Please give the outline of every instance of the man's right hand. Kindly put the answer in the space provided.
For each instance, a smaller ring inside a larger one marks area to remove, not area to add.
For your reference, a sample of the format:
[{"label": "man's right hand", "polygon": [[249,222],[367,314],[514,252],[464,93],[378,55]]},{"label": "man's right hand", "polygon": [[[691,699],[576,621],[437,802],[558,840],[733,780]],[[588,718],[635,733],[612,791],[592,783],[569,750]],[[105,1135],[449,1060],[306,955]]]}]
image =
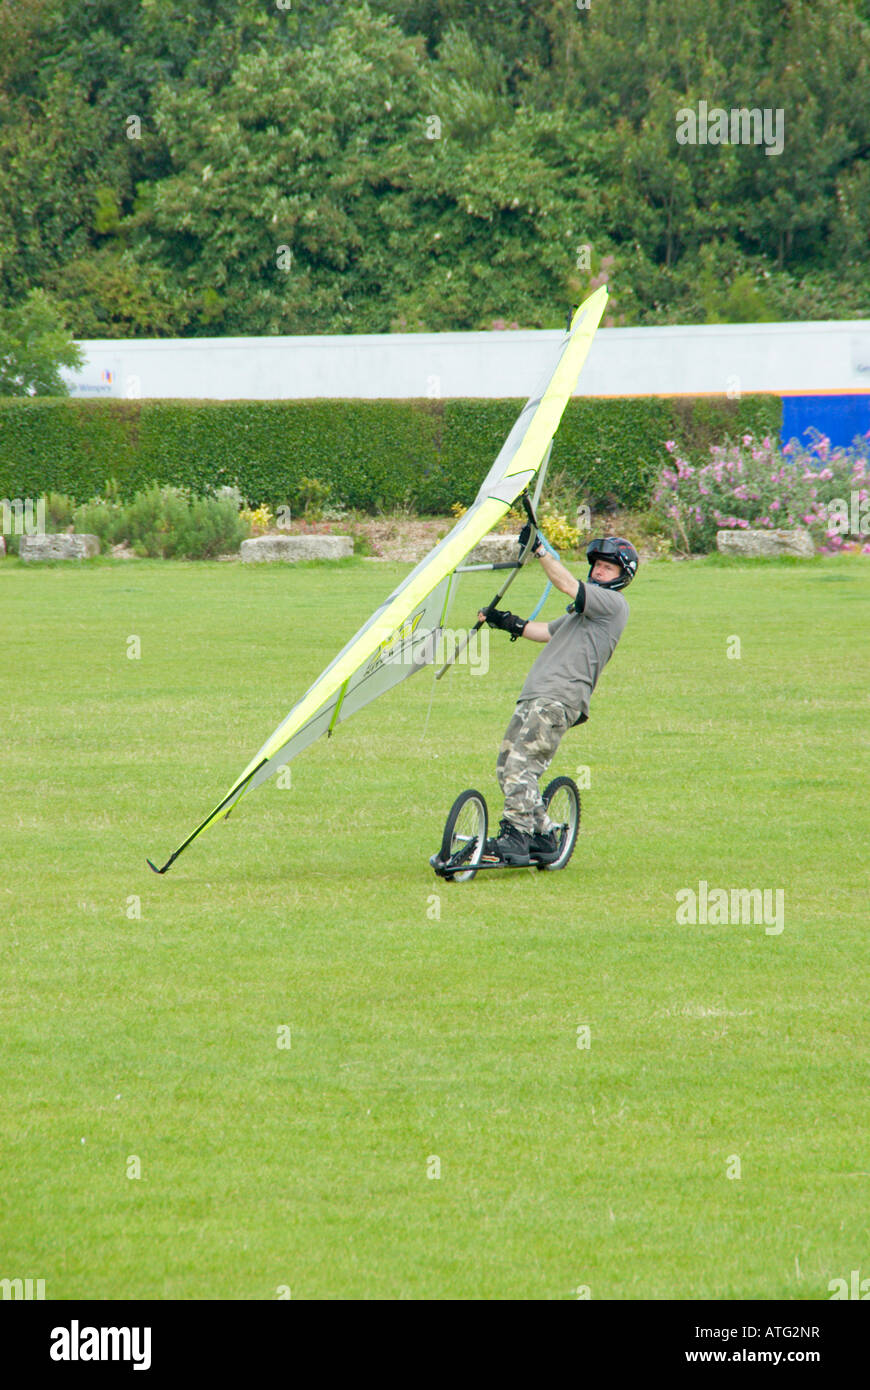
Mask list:
[{"label": "man's right hand", "polygon": [[492,608],[485,611],[479,611],[478,618],[480,622],[485,622],[492,628],[509,632],[513,641],[523,634],[527,621],[512,613]]}]

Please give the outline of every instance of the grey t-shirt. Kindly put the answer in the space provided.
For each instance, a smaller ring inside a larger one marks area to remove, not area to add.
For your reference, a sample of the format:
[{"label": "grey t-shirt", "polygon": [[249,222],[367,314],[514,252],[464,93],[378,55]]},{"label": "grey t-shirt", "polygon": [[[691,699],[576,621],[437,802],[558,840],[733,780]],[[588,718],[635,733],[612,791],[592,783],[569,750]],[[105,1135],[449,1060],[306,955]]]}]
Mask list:
[{"label": "grey t-shirt", "polygon": [[589,701],[602,670],[612,654],[628,620],[629,606],[620,592],[586,583],[584,611],[580,614],[573,611],[549,623],[550,638],[533,664],[518,699],[547,698],[559,701],[571,709],[580,709],[581,720],[589,715]]}]

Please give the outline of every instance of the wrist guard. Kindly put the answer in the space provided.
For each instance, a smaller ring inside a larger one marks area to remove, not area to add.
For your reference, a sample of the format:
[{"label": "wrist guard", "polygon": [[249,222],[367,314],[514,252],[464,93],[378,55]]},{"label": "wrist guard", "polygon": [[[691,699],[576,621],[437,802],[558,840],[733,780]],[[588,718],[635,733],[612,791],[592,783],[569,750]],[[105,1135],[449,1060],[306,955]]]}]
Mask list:
[{"label": "wrist guard", "polygon": [[523,633],[527,621],[512,613],[493,609],[487,612],[486,620],[487,625],[495,629],[507,631],[511,636],[512,642],[518,639]]}]

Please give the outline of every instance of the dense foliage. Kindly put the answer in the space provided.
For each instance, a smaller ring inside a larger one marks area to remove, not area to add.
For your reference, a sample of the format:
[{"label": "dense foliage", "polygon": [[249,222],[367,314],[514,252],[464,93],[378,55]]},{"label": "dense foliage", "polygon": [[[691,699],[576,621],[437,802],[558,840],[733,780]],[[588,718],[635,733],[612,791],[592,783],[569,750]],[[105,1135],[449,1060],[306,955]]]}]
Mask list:
[{"label": "dense foliage", "polygon": [[[289,506],[294,515],[331,503],[370,511],[408,505],[424,513],[445,514],[455,502],[471,503],[524,402],[512,400],[330,401],[259,401],[37,400],[0,403],[0,497],[37,497],[53,491],[85,499],[102,492],[107,478],[116,479],[120,497],[127,499],[155,483],[187,488],[200,495],[224,486],[235,487],[251,505]],[[668,459],[664,441],[674,439],[695,456],[728,435],[777,433],[781,427],[782,401],[775,396],[747,396],[738,401],[681,398],[571,399],[552,448],[551,473],[563,472],[572,482],[578,498],[594,506],[643,506],[648,502],[657,474]]]},{"label": "dense foliage", "polygon": [[[606,277],[615,324],[858,317],[870,306],[870,5],[867,0],[726,0],[596,0],[586,8],[542,0],[385,0],[339,5],[316,0],[160,0],[0,0],[0,307],[16,305],[36,288],[48,293],[74,337],[356,332],[562,326],[567,306]],[[758,144],[678,144],[676,113],[705,103],[783,112],[782,153]]]}]

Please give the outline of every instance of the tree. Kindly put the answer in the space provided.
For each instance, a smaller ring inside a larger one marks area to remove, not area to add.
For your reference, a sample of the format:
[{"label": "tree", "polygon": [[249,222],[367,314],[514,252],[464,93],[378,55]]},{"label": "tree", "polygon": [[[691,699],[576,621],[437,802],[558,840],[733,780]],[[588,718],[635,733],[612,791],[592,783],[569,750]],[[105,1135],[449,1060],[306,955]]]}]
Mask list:
[{"label": "tree", "polygon": [[[342,6],[296,0],[285,10],[271,0],[0,0],[0,305],[19,302],[33,287],[46,288],[77,335],[363,332],[487,328],[495,321],[554,327],[594,280],[607,276],[614,321],[624,324],[862,316],[870,299],[870,0],[596,0],[587,7],[563,0],[354,0]],[[677,112],[703,103],[724,109],[785,111],[785,146],[776,153],[758,143],[677,143]]]},{"label": "tree", "polygon": [[0,396],[68,395],[68,389],[60,375],[59,368],[78,369],[83,363],[83,354],[68,334],[58,310],[43,291],[34,289],[18,307],[0,309]]},{"label": "tree", "polygon": [[148,207],[143,212],[136,252],[164,267],[190,311],[194,333],[303,333],[371,329],[371,322],[389,327],[389,295],[415,271],[406,231],[413,221],[412,188],[432,150],[425,138],[425,116],[430,106],[421,72],[420,46],[363,7],[349,11],[323,42],[309,49],[276,46],[241,55],[228,84],[218,93],[161,87],[155,97],[154,120],[172,162],[172,173],[153,184]]}]

